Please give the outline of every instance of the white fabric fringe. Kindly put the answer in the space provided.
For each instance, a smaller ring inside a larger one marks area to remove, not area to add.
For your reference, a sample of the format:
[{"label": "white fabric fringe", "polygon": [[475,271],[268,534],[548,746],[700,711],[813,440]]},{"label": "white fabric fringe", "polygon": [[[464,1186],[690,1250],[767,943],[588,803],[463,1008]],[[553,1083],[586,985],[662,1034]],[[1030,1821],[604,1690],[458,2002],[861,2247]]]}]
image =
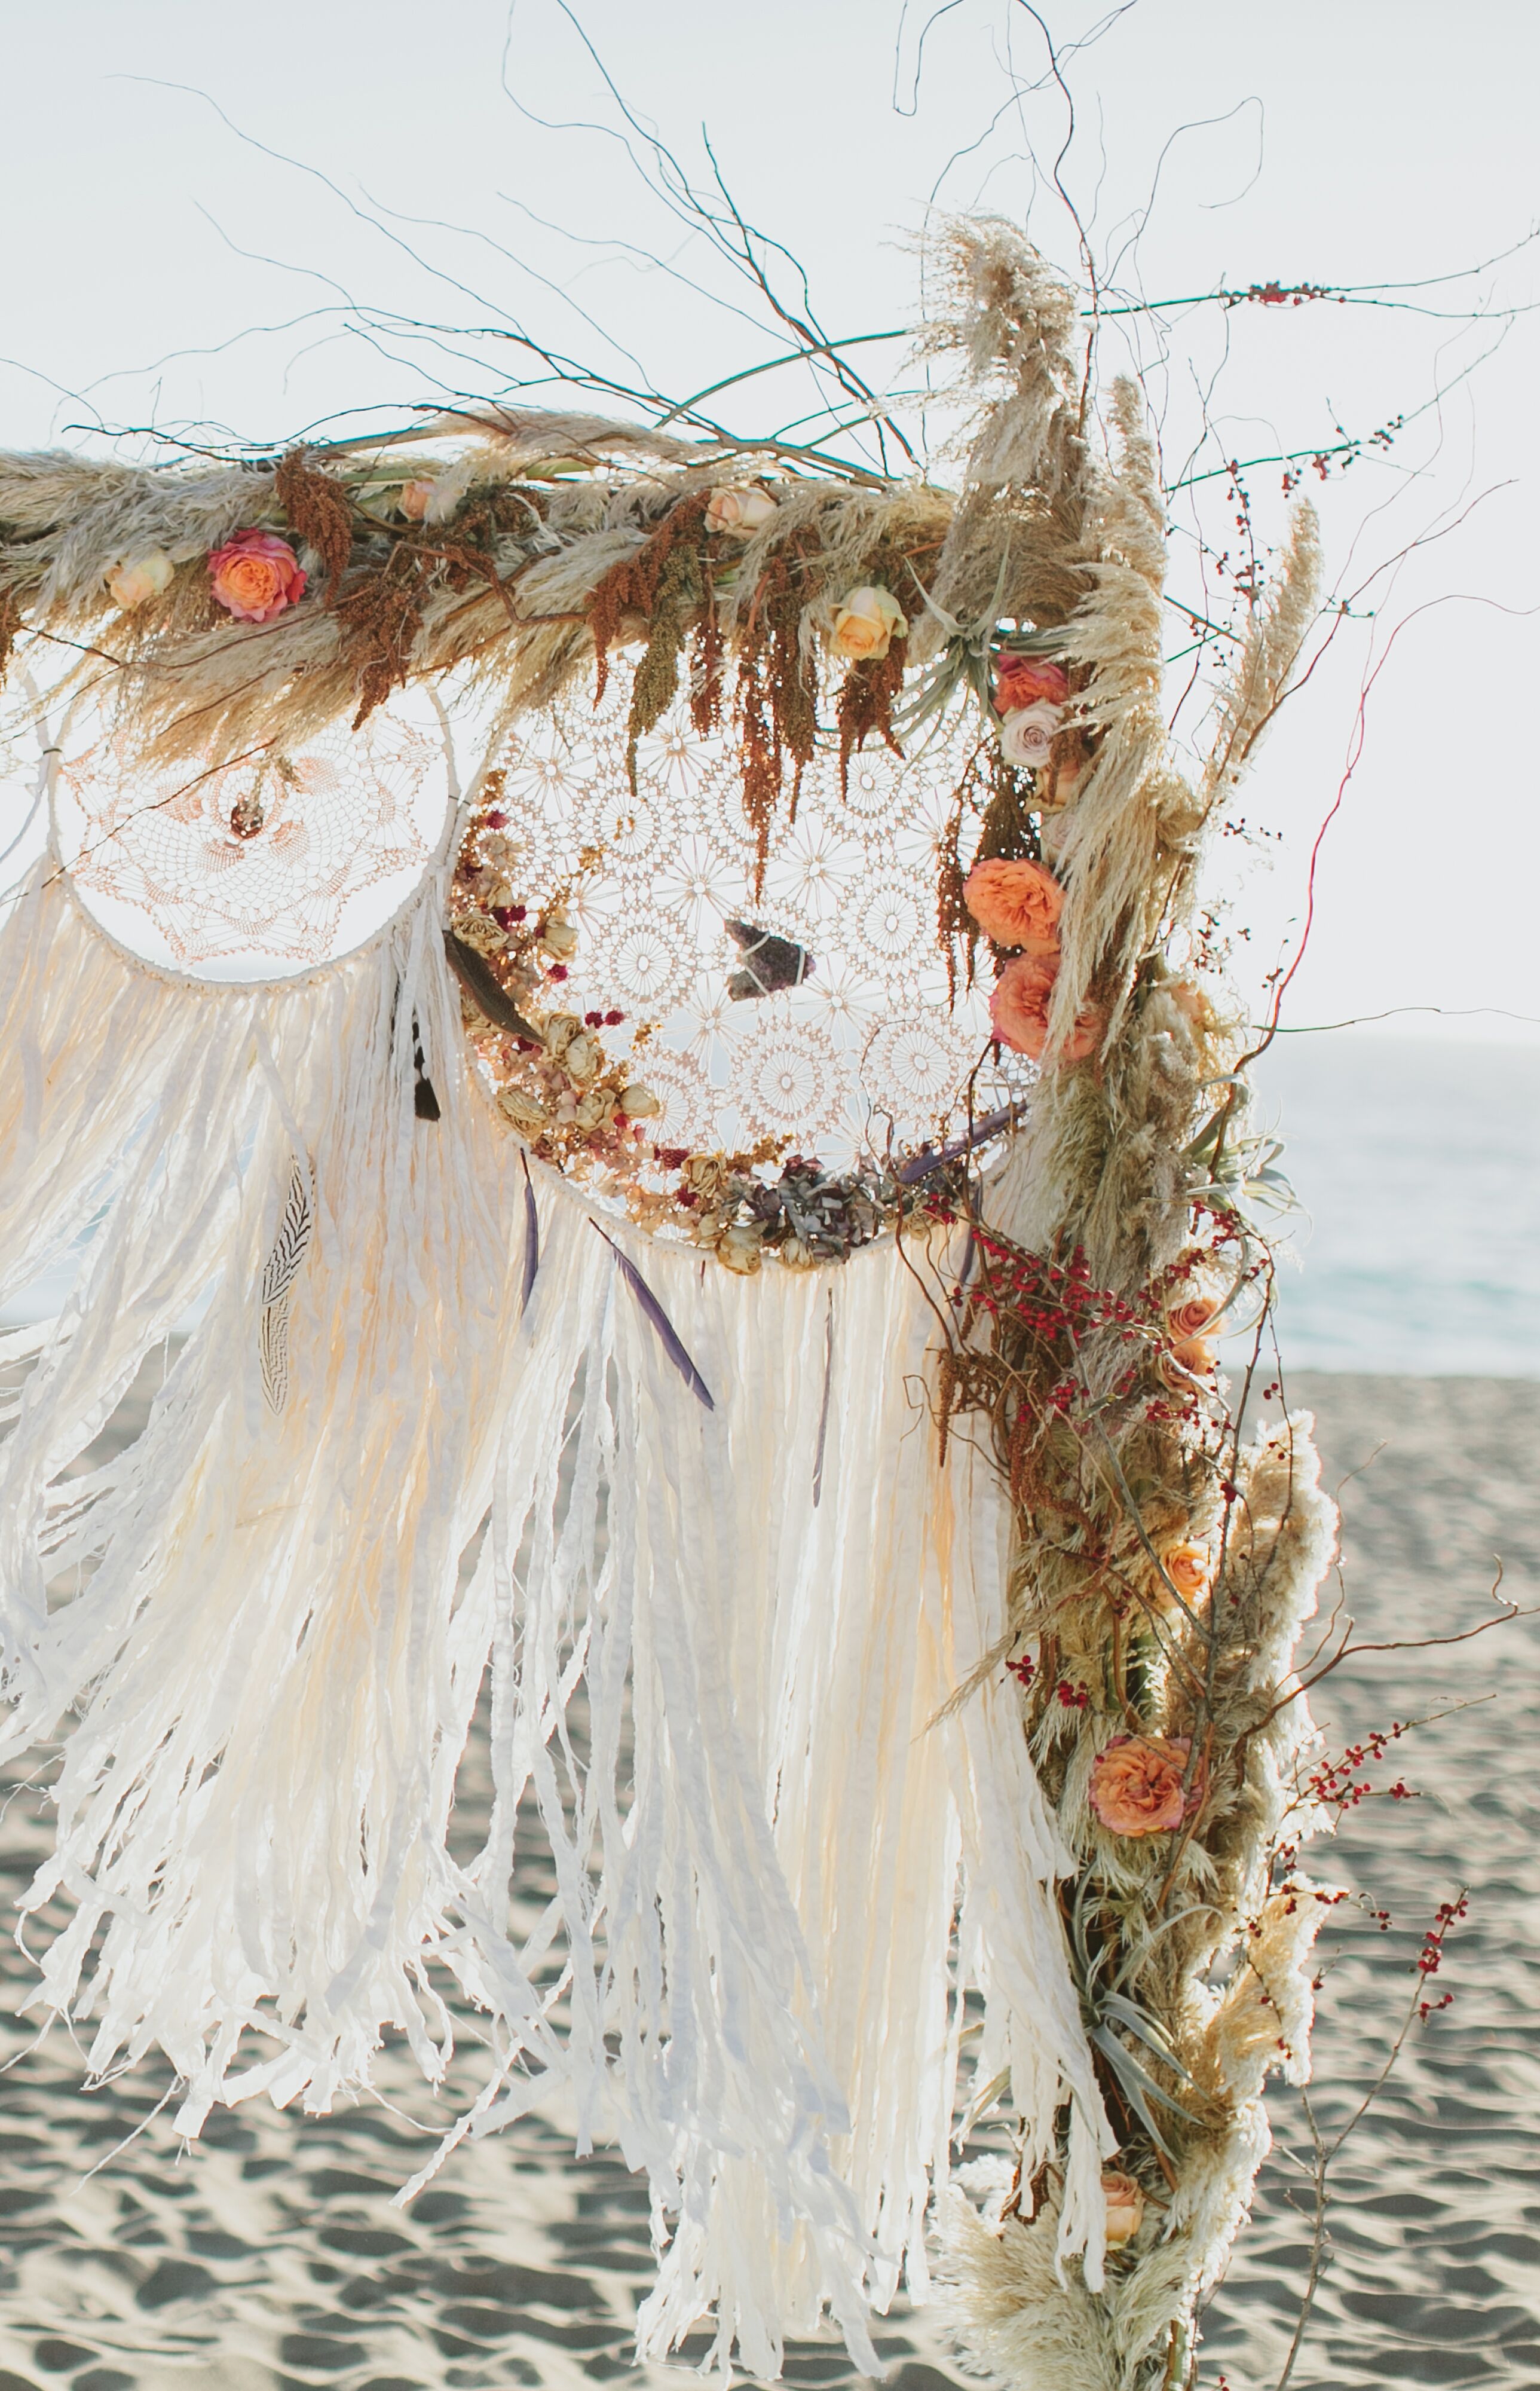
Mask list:
[{"label": "white fabric fringe", "polygon": [[[901,2280],[925,2295],[925,2205],[945,2172],[964,2048],[977,2086],[1008,2064],[1033,2161],[1062,2100],[1076,2104],[1061,2245],[1100,2273],[1099,2165],[1109,2145],[1051,1888],[1066,1865],[1008,1700],[989,1684],[943,1721],[935,1713],[1001,1633],[1007,1517],[992,1467],[959,1441],[943,1468],[918,1389],[934,1323],[914,1271],[891,1243],[830,1273],[767,1270],[747,1284],[689,1251],[649,1244],[523,1159],[471,1085],[431,888],[371,949],[298,987],[212,989],[142,970],[85,924],[45,869],[0,937],[0,1301],[10,1301],[95,1221],[77,1287],[55,1320],[0,1339],[0,1360],[28,1364],[0,1462],[0,1595],[12,1752],[65,1726],[57,1852],[25,1905],[66,1893],[75,1916],[41,1956],[43,2007],[95,2019],[94,2069],[161,2047],[184,2078],[180,2126],[255,2092],[320,2110],[367,2077],[384,2027],[405,2033],[427,2076],[442,2074],[450,2026],[428,1964],[441,1962],[490,2014],[497,2066],[464,2131],[491,2131],[567,2083],[584,2140],[610,2136],[650,2178],[667,2250],[640,2328],[643,2355],[660,2355],[714,2309],[716,2362],[776,2373],[784,2337],[834,2313],[860,2366],[879,2372],[866,2321]],[[446,1848],[456,1775],[488,1670],[495,1802],[485,1847],[467,1865]],[[108,1462],[81,1462],[148,1352],[201,1300],[135,1442]],[[558,1899],[537,1919],[510,1900],[518,1846],[537,1817],[557,1860]],[[639,1271],[712,1397],[693,1392],[616,1252]],[[417,1037],[443,1118],[414,1116]],[[962,2041],[968,1987],[984,1996],[982,2035]]]}]

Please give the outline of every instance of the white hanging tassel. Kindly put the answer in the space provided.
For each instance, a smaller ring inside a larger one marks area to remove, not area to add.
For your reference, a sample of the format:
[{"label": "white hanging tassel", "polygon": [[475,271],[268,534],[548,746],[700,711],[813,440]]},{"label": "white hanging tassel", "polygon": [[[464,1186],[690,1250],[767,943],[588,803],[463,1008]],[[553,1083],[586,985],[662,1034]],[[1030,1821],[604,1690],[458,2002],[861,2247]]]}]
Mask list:
[{"label": "white hanging tassel", "polygon": [[[923,2294],[925,2204],[947,2167],[966,1981],[988,1997],[977,2085],[1008,2065],[1030,2150],[1046,2148],[1056,2106],[1075,2104],[1062,2247],[1097,2249],[1104,2123],[1065,1960],[1051,1881],[1065,1864],[1010,1707],[993,1682],[941,1716],[1002,1634],[1006,1514],[992,1467],[960,1444],[944,1465],[918,1393],[933,1318],[907,1254],[873,1247],[839,1273],[767,1271],[747,1285],[693,1252],[646,1242],[522,1159],[470,1084],[431,891],[370,950],[296,989],[178,987],[120,958],[51,886],[34,889],[0,940],[0,1039],[20,1063],[0,1098],[0,1296],[24,1286],[105,1204],[78,1286],[41,1347],[0,1465],[0,1552],[12,1750],[72,1723],[58,1784],[58,1846],[25,1906],[68,1893],[77,1912],[42,1958],[41,2002],[96,2019],[93,2068],[162,2047],[185,2079],[179,2127],[254,2092],[322,2109],[367,2074],[384,2027],[404,2032],[429,2077],[442,2074],[451,2025],[427,1969],[442,1962],[489,2013],[498,2067],[463,2131],[491,2131],[565,2081],[583,2145],[614,2135],[672,2231],[640,2342],[658,2356],[714,2308],[717,2359],[776,2372],[783,2339],[832,2310],[862,2368],[878,2371],[866,2320],[907,2276]],[[456,1774],[489,1666],[495,1798],[484,1849],[461,1867],[445,1843]],[[207,1304],[126,1454],[63,1480],[159,1342],[201,1297]],[[530,1796],[556,1858],[557,1895],[518,1937],[508,1927],[518,1816]],[[441,1117],[414,1105],[426,1068]],[[461,1560],[491,1514],[465,1591]],[[63,1572],[80,1590],[49,1614]]]}]

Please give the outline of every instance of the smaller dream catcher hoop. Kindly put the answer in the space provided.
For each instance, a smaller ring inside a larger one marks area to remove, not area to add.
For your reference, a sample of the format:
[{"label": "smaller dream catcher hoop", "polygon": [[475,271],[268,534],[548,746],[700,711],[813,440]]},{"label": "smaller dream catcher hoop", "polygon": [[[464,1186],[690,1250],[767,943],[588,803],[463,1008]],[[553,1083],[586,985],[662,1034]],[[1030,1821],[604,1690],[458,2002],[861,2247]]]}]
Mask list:
[{"label": "smaller dream catcher hoop", "polygon": [[219,983],[291,977],[338,961],[412,897],[443,847],[452,794],[443,736],[400,707],[377,713],[357,734],[340,722],[288,743],[271,738],[212,767],[173,763],[146,769],[119,734],[101,725],[61,760],[51,788],[54,846],[77,898],[96,924],[140,959],[173,972]]}]

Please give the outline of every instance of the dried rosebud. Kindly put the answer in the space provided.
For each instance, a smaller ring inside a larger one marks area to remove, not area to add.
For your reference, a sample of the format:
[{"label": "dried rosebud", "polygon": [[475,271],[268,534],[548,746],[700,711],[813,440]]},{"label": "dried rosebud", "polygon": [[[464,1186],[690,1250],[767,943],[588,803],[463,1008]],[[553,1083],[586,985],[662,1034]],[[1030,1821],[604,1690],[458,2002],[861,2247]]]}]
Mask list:
[{"label": "dried rosebud", "polygon": [[592,1131],[607,1125],[614,1118],[617,1100],[612,1091],[605,1089],[591,1089],[579,1100],[574,1116],[576,1125],[584,1131]]},{"label": "dried rosebud", "polygon": [[513,1087],[506,1087],[499,1091],[496,1100],[499,1109],[513,1127],[528,1136],[538,1136],[548,1125],[549,1118],[545,1109],[537,1101],[523,1091]]},{"label": "dried rosebud", "polygon": [[654,1092],[643,1084],[630,1084],[622,1092],[619,1101],[620,1110],[631,1119],[655,1118],[661,1116],[664,1109],[663,1104]]},{"label": "dried rosebud", "polygon": [[547,953],[559,960],[570,958],[577,949],[579,934],[575,926],[561,914],[553,914],[546,919],[540,931],[540,944]]},{"label": "dried rosebud", "polygon": [[567,1042],[560,1057],[562,1067],[571,1080],[582,1085],[593,1078],[601,1066],[603,1059],[602,1048],[587,1030],[580,1029]]},{"label": "dried rosebud", "polygon": [[735,1225],[726,1229],[715,1246],[717,1259],[738,1274],[750,1275],[756,1273],[761,1266],[763,1249],[757,1231],[748,1226]]}]

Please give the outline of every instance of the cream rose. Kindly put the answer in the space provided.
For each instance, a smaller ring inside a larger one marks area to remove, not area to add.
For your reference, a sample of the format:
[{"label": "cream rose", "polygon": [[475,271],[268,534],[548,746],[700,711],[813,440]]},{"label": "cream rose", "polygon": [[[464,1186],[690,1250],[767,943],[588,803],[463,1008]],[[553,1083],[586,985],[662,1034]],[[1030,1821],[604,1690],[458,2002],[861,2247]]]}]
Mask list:
[{"label": "cream rose", "polygon": [[1011,712],[1004,718],[999,747],[1004,761],[1017,769],[1039,769],[1049,763],[1051,742],[1060,726],[1062,708],[1045,700]]},{"label": "cream rose", "polygon": [[124,611],[134,610],[163,593],[170,585],[175,570],[171,558],[160,549],[151,549],[133,557],[121,560],[107,575],[107,588],[115,604]]},{"label": "cream rose", "polygon": [[704,519],[707,531],[730,534],[746,538],[755,533],[778,511],[777,503],[761,489],[750,487],[715,489],[711,494]]},{"label": "cream rose", "polygon": [[907,635],[908,620],[890,592],[880,587],[866,587],[854,590],[835,611],[831,642],[837,653],[856,661],[878,660],[886,655],[893,638]]},{"label": "cream rose", "polygon": [[1110,2248],[1120,2246],[1136,2236],[1144,2221],[1145,2195],[1136,2179],[1120,2170],[1109,2168],[1102,2172],[1101,2186],[1106,2204],[1106,2242]]}]

